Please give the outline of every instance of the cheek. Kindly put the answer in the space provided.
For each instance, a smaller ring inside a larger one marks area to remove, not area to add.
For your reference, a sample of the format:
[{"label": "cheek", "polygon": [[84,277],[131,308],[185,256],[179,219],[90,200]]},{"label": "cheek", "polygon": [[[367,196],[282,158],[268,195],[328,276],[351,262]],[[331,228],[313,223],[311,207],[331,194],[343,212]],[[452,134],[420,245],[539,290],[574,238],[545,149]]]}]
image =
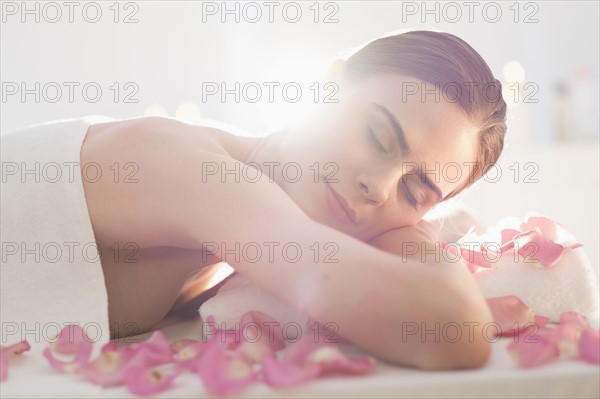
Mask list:
[{"label": "cheek", "polygon": [[366,130],[362,123],[355,118],[350,117],[342,120],[339,118],[321,119],[319,123],[315,123],[305,127],[304,131],[296,131],[294,135],[286,140],[281,147],[282,161],[287,162],[294,161],[301,165],[303,174],[310,175],[311,179],[316,175],[327,176],[331,178],[337,178],[340,183],[361,170],[365,170],[377,160]]},{"label": "cheek", "polygon": [[370,157],[369,149],[365,146],[369,143],[364,142],[355,129],[350,127],[346,128],[342,128],[338,131],[325,133],[322,140],[318,140],[309,155],[321,164],[322,168],[325,164],[329,164],[329,170],[333,169],[334,166],[341,172],[351,169],[356,169],[360,165],[365,165],[373,162],[372,156]]}]

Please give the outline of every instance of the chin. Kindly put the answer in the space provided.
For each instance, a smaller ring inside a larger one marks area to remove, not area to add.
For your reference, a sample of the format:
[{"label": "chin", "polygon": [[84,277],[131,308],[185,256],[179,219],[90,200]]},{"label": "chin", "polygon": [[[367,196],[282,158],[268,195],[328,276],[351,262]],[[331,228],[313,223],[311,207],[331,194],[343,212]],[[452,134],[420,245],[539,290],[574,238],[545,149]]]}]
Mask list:
[{"label": "chin", "polygon": [[[362,232],[352,231],[352,224],[346,224],[338,222],[326,207],[326,200],[324,192],[324,186],[321,184],[312,184],[311,187],[289,184],[291,185],[282,185],[283,189],[288,195],[301,209],[311,220],[364,241],[368,237]],[[323,191],[318,191],[319,187]]]}]

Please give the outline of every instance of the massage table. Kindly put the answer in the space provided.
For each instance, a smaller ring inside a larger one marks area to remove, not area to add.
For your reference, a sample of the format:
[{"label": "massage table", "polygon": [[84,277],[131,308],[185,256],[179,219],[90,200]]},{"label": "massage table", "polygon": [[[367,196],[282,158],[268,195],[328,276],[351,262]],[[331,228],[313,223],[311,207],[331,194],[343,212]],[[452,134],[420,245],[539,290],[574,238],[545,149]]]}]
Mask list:
[{"label": "massage table", "polygon": [[[558,360],[534,369],[522,369],[517,366],[506,349],[512,338],[502,338],[492,344],[491,358],[483,368],[472,370],[440,371],[426,371],[393,365],[377,360],[372,373],[361,376],[333,376],[317,379],[298,386],[280,389],[274,389],[261,382],[251,386],[235,397],[251,398],[278,397],[328,398],[337,397],[363,397],[474,398],[600,398],[600,368],[580,361]],[[46,397],[109,398],[136,397],[124,387],[103,388],[93,385],[77,375],[60,373],[52,369],[41,353],[27,353],[11,358],[8,380],[0,384],[0,397],[5,398],[21,397],[36,398]],[[169,315],[156,326],[171,341],[184,338],[201,339],[203,330],[201,317],[185,319],[175,315]],[[212,397],[205,390],[199,377],[187,371],[176,379],[171,388],[152,397],[163,398],[195,398]],[[345,344],[340,347],[350,356],[365,356],[365,352],[353,345]],[[148,338],[152,332],[114,340],[114,342],[140,342]]]}]

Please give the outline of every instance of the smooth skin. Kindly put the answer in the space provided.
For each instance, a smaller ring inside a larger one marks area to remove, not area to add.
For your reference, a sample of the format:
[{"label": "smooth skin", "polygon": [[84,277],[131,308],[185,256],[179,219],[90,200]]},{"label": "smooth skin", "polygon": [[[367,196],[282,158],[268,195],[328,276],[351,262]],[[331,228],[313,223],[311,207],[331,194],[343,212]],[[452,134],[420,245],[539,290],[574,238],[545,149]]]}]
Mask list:
[{"label": "smooth skin", "polygon": [[[90,216],[101,257],[109,299],[109,316],[115,337],[130,334],[132,322],[137,333],[149,330],[169,312],[189,276],[222,260],[275,298],[299,308],[321,323],[335,322],[338,333],[379,358],[393,363],[428,369],[470,368],[483,366],[490,355],[490,345],[483,335],[483,326],[493,319],[473,276],[462,262],[429,261],[418,256],[402,257],[402,242],[435,244],[435,230],[421,217],[440,200],[436,193],[405,166],[424,163],[429,171],[434,164],[474,162],[478,148],[475,130],[456,103],[423,101],[418,97],[401,99],[402,84],[416,80],[402,75],[381,75],[343,88],[339,104],[323,106],[311,121],[265,137],[241,137],[223,130],[189,124],[163,117],[146,117],[91,125],[81,150],[82,174],[87,163],[96,162],[104,172],[115,166],[135,165],[135,174],[125,183],[125,172],[115,181],[113,172],[93,183],[84,177],[84,188]],[[280,249],[255,261],[242,256],[222,258],[205,250],[207,243],[219,243],[221,249],[267,242],[297,244],[305,254],[293,263]],[[335,218],[326,204],[326,179],[313,179],[313,162],[338,164],[335,189],[355,212],[355,223],[344,223]],[[304,173],[296,183],[287,182],[283,175],[264,169],[254,180],[206,174],[208,164],[231,171],[267,162],[296,162]],[[454,322],[463,327],[459,341],[435,340],[435,335],[405,334],[408,322],[430,329]],[[385,106],[402,124],[411,152],[404,155],[389,124],[373,103]],[[317,243],[322,249],[327,242],[336,245],[335,260],[315,259],[310,249]],[[443,197],[461,185],[468,176],[465,170],[460,181],[435,180]],[[108,248],[132,246],[139,248],[132,263]],[[409,202],[407,191],[420,200],[415,209]],[[376,133],[373,139],[369,124]]]}]

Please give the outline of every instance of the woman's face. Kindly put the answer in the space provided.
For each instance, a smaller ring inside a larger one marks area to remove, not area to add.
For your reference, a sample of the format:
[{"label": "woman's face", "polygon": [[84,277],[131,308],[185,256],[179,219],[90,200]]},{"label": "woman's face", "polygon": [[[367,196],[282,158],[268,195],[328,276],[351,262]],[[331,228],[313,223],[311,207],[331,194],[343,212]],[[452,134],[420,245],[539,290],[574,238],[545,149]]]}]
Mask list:
[{"label": "woman's face", "polygon": [[[399,75],[379,75],[351,85],[346,83],[341,83],[337,104],[319,104],[316,117],[288,131],[279,148],[279,157],[286,173],[276,174],[275,179],[289,195],[312,219],[363,240],[367,240],[387,230],[415,224],[442,198],[465,183],[476,160],[479,145],[476,129],[468,120],[458,104],[447,101],[443,95],[435,96],[433,85],[424,83],[412,77]],[[419,91],[411,95],[405,94],[408,88]],[[296,174],[298,169],[302,174],[300,178]],[[339,197],[344,205],[340,208]]]}]

